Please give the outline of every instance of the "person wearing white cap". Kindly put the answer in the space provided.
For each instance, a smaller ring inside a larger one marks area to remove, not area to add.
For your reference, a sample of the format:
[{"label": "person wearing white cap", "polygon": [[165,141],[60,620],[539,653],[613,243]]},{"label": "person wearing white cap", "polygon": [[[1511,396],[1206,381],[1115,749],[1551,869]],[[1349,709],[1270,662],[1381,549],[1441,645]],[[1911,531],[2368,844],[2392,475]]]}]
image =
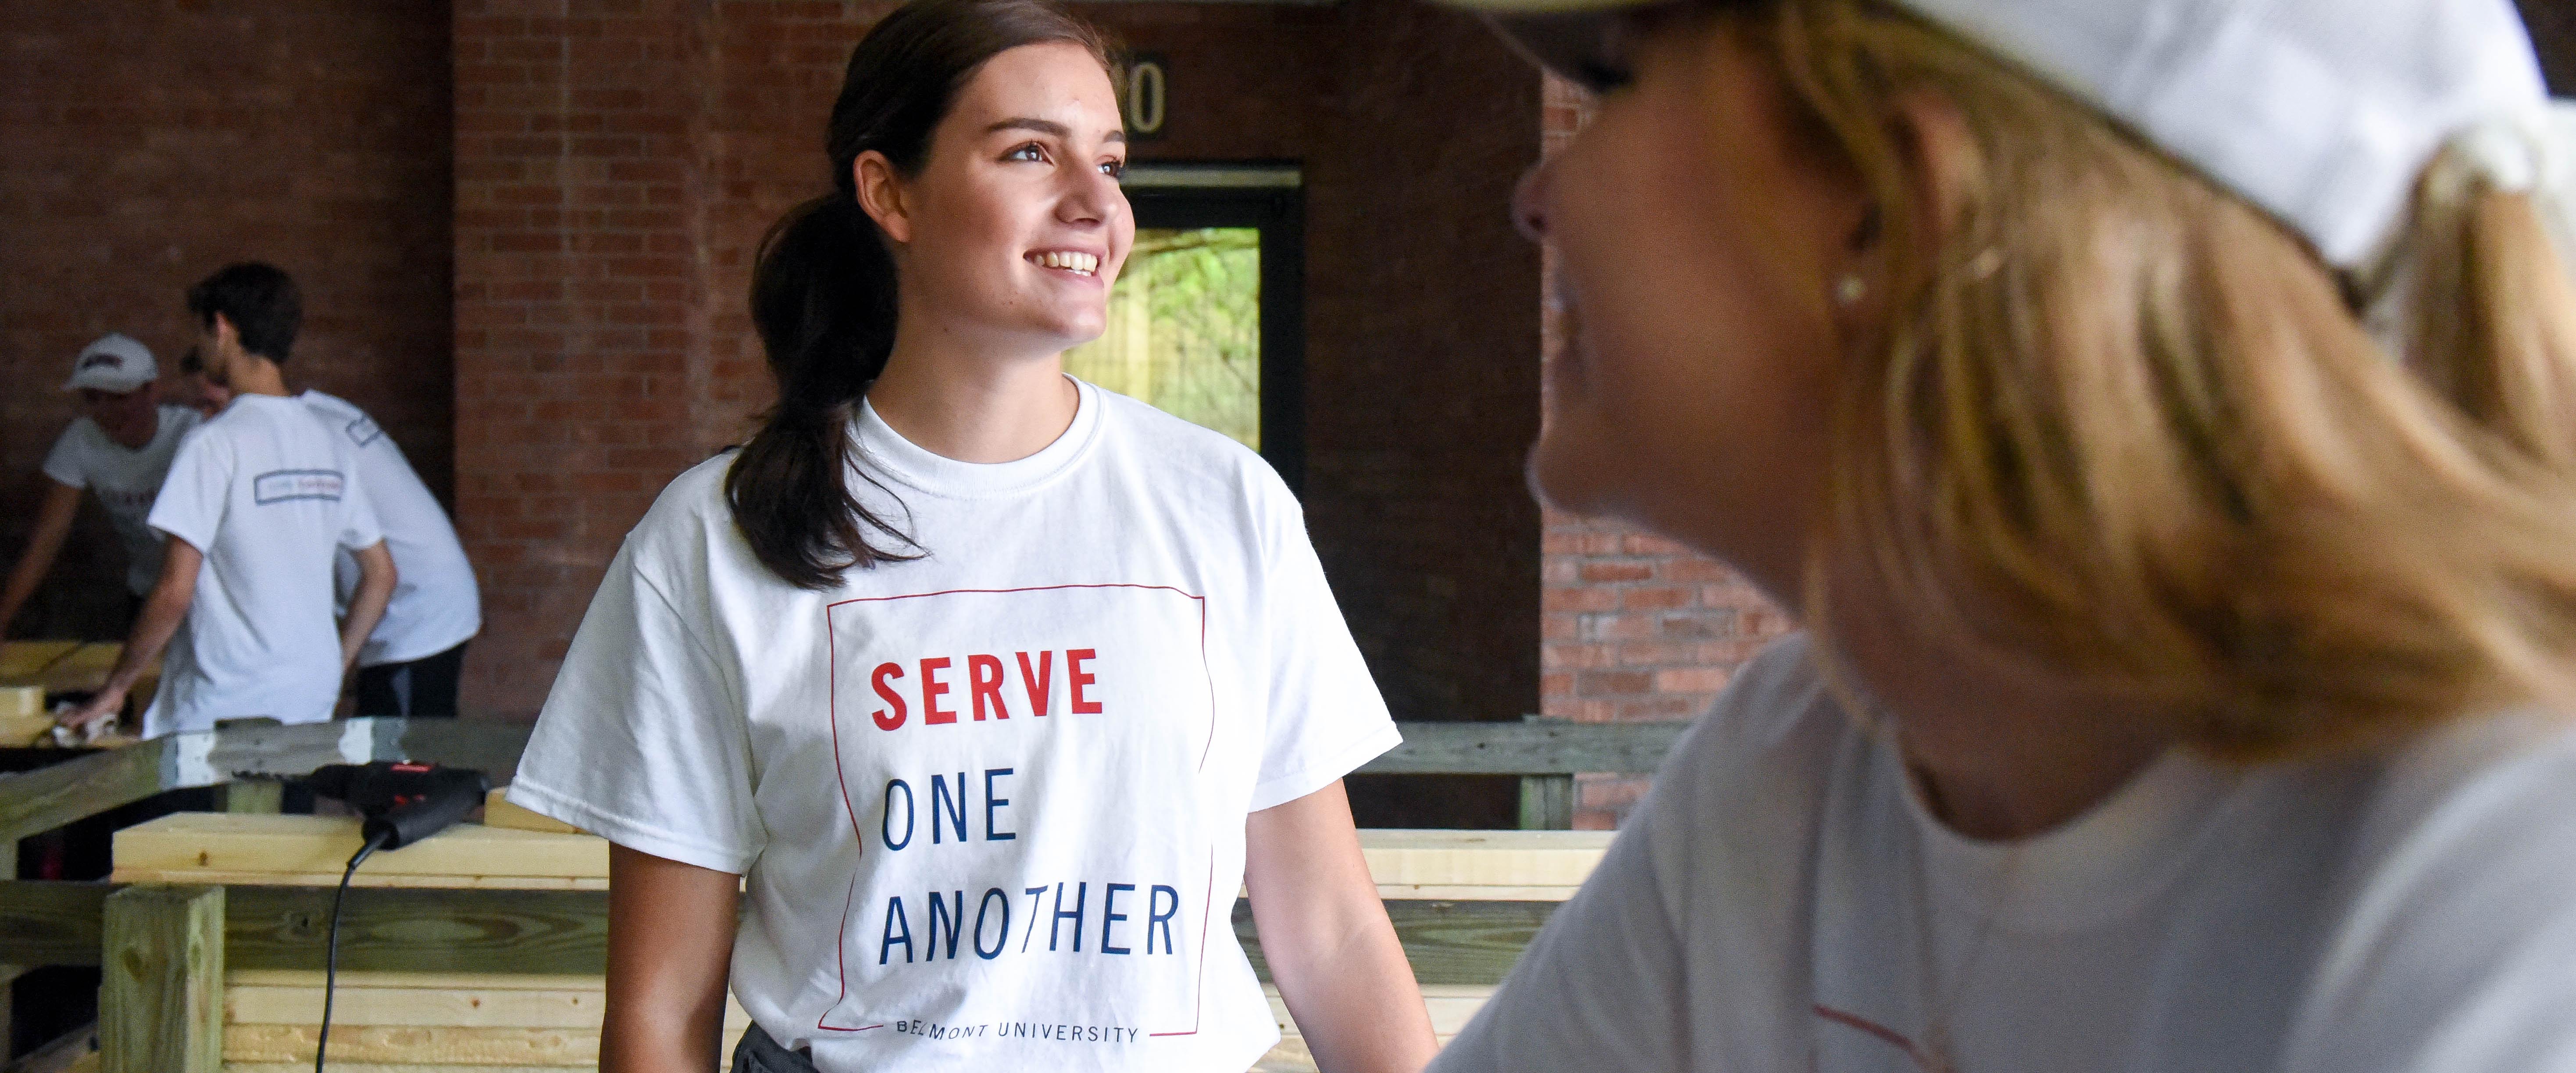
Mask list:
[{"label": "person wearing white cap", "polygon": [[147,346],[128,336],[113,332],[83,347],[62,390],[79,394],[86,413],[64,430],[41,468],[48,482],[29,543],[0,590],[0,631],[13,621],[50,570],[70,530],[83,489],[97,495],[127,556],[125,628],[160,574],[163,538],[145,520],[182,438],[200,423],[197,410],[159,403],[157,363]]},{"label": "person wearing white cap", "polygon": [[2576,196],[2576,123],[2551,103],[2509,0],[1706,0],[1625,7],[1617,0],[1476,0],[1528,55],[1599,94],[1589,127],[1524,181],[1514,212],[1555,253],[1570,340],[1550,361],[1532,484],[1559,508],[1625,518],[1726,559],[1805,627],[1754,659],[1684,739],[1607,855],[1433,1071],[2576,1071],[2576,324],[2567,264]]},{"label": "person wearing white cap", "polygon": [[[330,719],[346,675],[382,615],[398,578],[350,439],[288,395],[281,368],[301,327],[301,294],[290,276],[270,264],[247,262],[226,266],[189,289],[187,303],[200,328],[207,379],[234,392],[230,403],[183,444],[147,520],[169,536],[164,569],[102,690],[60,720],[82,728],[117,711],[145,668],[169,649],[161,686],[142,718],[142,737],[211,729],[220,720],[263,716],[293,725]],[[335,610],[332,560],[342,548],[354,552],[363,575],[342,616]]]}]

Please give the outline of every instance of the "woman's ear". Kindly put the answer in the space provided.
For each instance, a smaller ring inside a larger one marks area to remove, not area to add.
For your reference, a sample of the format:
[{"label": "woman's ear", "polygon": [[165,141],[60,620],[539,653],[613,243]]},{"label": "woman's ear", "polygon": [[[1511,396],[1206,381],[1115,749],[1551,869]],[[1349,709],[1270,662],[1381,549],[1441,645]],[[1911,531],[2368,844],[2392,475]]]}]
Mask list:
[{"label": "woman's ear", "polygon": [[888,240],[898,245],[908,244],[910,240],[909,207],[902,179],[889,159],[881,152],[870,150],[860,154],[852,163],[854,185],[858,202]]},{"label": "woman's ear", "polygon": [[1984,158],[1972,126],[1952,98],[1932,90],[1916,90],[1895,98],[1892,120],[1899,142],[1912,159],[1911,219],[1920,230],[1923,251],[1943,249],[1969,208],[1975,192],[1984,186]]}]

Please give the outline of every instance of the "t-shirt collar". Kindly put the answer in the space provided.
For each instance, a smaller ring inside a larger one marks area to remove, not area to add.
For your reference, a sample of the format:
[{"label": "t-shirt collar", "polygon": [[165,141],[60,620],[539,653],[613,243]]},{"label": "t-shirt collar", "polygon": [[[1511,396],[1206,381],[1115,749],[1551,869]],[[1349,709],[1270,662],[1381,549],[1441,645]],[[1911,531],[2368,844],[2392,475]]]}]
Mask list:
[{"label": "t-shirt collar", "polygon": [[1003,463],[973,463],[947,458],[916,445],[892,429],[864,399],[851,423],[863,466],[908,486],[931,495],[965,499],[996,497],[1030,490],[1066,472],[1087,455],[1104,418],[1095,387],[1068,376],[1078,389],[1077,411],[1070,426],[1047,447],[1025,458]]},{"label": "t-shirt collar", "polygon": [[2096,926],[2127,913],[2168,888],[2188,864],[2194,848],[2211,828],[2243,776],[2180,749],[2169,750],[2095,807],[2056,829],[2016,842],[1983,842],[1960,834],[1933,818],[1893,747],[1882,749],[1883,772],[1901,782],[1904,810],[1917,834],[1934,892],[1944,901],[1994,919],[2001,928],[2026,932],[2060,932]]}]

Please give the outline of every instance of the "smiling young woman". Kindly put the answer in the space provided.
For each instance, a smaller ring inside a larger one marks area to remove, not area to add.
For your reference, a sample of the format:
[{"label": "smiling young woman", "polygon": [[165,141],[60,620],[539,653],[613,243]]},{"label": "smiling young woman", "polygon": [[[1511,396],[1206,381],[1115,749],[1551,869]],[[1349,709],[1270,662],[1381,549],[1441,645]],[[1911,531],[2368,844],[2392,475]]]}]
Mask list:
[{"label": "smiling young woman", "polygon": [[1293,496],[1257,457],[1226,438],[1065,376],[1062,351],[1096,337],[1135,231],[1118,179],[1127,151],[1102,44],[1092,29],[1040,0],[919,0],[884,18],[855,49],[825,139],[835,189],[789,212],[762,244],[750,304],[781,394],[753,441],[678,478],[628,538],[575,638],[510,792],[514,801],[605,836],[614,844],[604,1071],[712,1070],[727,986],[755,1022],[734,1053],[738,1073],[888,1069],[1243,1070],[1278,1039],[1277,1025],[1229,920],[1239,889],[1249,890],[1270,974],[1321,1062],[1336,1070],[1412,1073],[1433,1050],[1429,1018],[1360,853],[1339,777],[1397,739],[1324,580]]},{"label": "smiling young woman", "polygon": [[1682,539],[1741,568],[1809,628],[1752,661],[1680,748],[1590,884],[1552,920],[1499,995],[1435,1063],[1437,1070],[2520,1070],[2576,1067],[2576,551],[2576,306],[2562,259],[2576,226],[2576,115],[2548,104],[2528,41],[2508,0],[1689,0],[1471,0],[1544,65],[1599,92],[1595,120],[1523,184],[1517,214],[1556,254],[1574,338],[1551,366],[1532,483],[1557,506],[1620,517]]}]

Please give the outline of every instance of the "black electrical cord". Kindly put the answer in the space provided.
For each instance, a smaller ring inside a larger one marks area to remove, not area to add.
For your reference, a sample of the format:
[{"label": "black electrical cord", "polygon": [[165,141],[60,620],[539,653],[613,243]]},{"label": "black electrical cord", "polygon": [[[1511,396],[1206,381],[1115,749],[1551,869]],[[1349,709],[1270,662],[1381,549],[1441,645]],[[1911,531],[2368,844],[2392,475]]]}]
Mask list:
[{"label": "black electrical cord", "polygon": [[326,974],[325,1001],[317,1036],[316,1073],[323,1073],[336,980],[337,942],[341,922],[342,906],[354,873],[361,864],[393,837],[394,831],[389,827],[373,835],[348,861],[334,898],[326,945]]}]

